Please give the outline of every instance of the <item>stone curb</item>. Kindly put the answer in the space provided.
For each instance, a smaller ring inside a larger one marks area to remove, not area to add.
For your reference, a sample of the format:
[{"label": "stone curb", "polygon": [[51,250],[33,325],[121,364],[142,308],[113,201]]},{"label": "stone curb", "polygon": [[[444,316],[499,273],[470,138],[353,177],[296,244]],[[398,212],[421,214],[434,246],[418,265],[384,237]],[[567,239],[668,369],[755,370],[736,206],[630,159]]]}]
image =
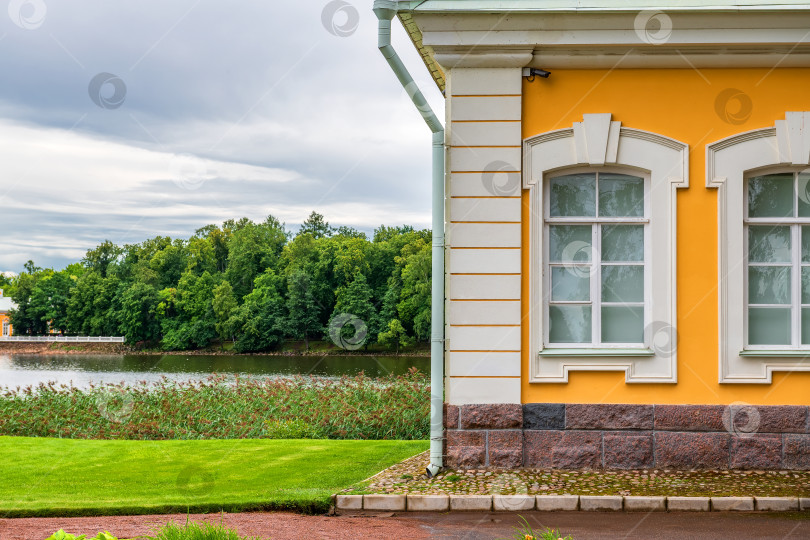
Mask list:
[{"label": "stone curb", "polygon": [[710,497],[667,497],[667,509],[670,511],[710,511]]},{"label": "stone curb", "polygon": [[446,495],[419,495],[409,494],[407,497],[407,511],[427,511],[444,512],[449,510],[449,497]]},{"label": "stone curb", "polygon": [[757,512],[758,511],[766,511],[777,512],[798,511],[799,509],[799,502],[798,498],[778,497],[754,497]]},{"label": "stone curb", "polygon": [[624,496],[624,511],[643,511],[647,512],[654,511],[666,511],[666,497],[662,496]]},{"label": "stone curb", "polygon": [[754,511],[754,497],[711,497],[711,509],[714,511]]},{"label": "stone curb", "polygon": [[509,512],[528,511],[677,511],[727,512],[732,511],[788,512],[795,511],[810,511],[810,498],[782,497],[710,497],[648,496],[530,495],[435,495],[410,494],[405,495],[370,494],[366,495],[334,495],[333,501],[337,510],[421,511],[426,512],[469,511],[505,511]]}]

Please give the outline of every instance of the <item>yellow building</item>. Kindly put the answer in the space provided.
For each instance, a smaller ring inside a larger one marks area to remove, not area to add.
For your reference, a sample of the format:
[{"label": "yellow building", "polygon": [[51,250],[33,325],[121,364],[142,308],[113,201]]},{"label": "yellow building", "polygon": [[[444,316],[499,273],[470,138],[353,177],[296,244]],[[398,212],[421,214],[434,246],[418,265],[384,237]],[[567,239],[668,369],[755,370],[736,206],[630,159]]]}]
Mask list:
[{"label": "yellow building", "polygon": [[376,2],[393,7],[446,98],[445,141],[446,293],[445,378],[446,464],[457,467],[754,468],[810,469],[810,40],[810,5],[796,0],[763,1],[473,0],[431,0],[415,2]]},{"label": "yellow building", "polygon": [[0,336],[5,337],[13,335],[13,327],[10,322],[8,311],[15,307],[14,303],[12,302],[11,298],[4,296],[2,288],[0,290]]}]

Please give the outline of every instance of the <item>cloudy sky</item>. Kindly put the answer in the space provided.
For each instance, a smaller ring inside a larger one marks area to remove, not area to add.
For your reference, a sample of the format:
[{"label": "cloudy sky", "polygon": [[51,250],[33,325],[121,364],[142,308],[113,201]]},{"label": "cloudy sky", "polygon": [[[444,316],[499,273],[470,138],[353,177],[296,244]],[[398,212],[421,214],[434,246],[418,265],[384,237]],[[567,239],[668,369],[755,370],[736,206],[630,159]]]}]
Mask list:
[{"label": "cloudy sky", "polygon": [[[158,234],[186,238],[202,225],[245,216],[258,220],[272,213],[294,231],[312,209],[321,212],[334,225],[349,225],[368,232],[380,224],[430,226],[430,133],[376,48],[376,21],[369,0],[300,0],[295,2],[187,0],[119,0],[111,3],[98,0],[7,0],[8,14],[0,12],[0,227],[0,271],[19,271],[29,258],[41,266],[61,268],[107,238],[119,244],[138,242]],[[399,23],[395,21],[394,43],[415,78],[425,90],[440,118],[443,113],[440,95]]]}]

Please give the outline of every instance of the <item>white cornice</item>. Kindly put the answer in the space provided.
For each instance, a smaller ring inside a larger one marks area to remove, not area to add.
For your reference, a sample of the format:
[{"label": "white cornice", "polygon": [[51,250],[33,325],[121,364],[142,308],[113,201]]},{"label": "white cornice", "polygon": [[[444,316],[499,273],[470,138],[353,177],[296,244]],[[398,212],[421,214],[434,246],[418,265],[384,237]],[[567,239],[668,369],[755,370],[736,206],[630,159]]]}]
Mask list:
[{"label": "white cornice", "polygon": [[776,10],[758,12],[740,11],[730,13],[670,11],[591,13],[511,13],[494,8],[486,12],[439,13],[415,11],[410,14],[422,33],[423,44],[434,52],[436,61],[447,67],[501,67],[530,66],[549,68],[614,68],[662,67],[671,68],[710,67],[810,67],[810,4],[807,9],[788,12]]}]

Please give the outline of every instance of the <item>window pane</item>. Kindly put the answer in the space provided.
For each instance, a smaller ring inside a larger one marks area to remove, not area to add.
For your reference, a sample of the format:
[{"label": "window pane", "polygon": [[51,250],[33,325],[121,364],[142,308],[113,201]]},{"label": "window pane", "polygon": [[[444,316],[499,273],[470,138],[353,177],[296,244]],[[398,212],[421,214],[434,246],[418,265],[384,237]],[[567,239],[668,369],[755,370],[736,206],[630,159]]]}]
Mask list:
[{"label": "window pane", "polygon": [[791,345],[791,312],[790,308],[772,308],[748,307],[748,322],[749,344],[754,345]]},{"label": "window pane", "polygon": [[749,242],[749,262],[791,262],[791,234],[789,226],[749,226],[748,240]]},{"label": "window pane", "polygon": [[553,225],[549,227],[549,262],[581,263],[586,263],[591,261],[592,241],[592,227],[589,225]]},{"label": "window pane", "polygon": [[602,266],[602,288],[601,297],[604,302],[620,302],[624,303],[637,302],[643,302],[644,296],[644,267],[639,265],[629,266],[624,265],[620,266]]},{"label": "window pane", "polygon": [[810,304],[810,267],[804,266],[801,270],[801,280],[802,284],[801,301],[802,304]]},{"label": "window pane", "polygon": [[801,256],[803,262],[810,262],[810,226],[801,226],[801,240],[802,244],[801,249],[802,249]]},{"label": "window pane", "polygon": [[595,209],[596,173],[591,173],[555,177],[550,179],[550,216],[554,217],[565,216],[595,216]]},{"label": "window pane", "polygon": [[750,178],[748,182],[748,217],[793,217],[793,173],[782,173]]},{"label": "window pane", "polygon": [[749,266],[749,304],[790,304],[791,284],[790,286],[791,274],[791,267],[759,267]]},{"label": "window pane", "polygon": [[613,262],[628,262],[643,261],[644,251],[644,233],[642,225],[604,225],[602,228],[602,260]]},{"label": "window pane", "polygon": [[602,342],[607,343],[643,343],[644,313],[644,307],[603,306],[601,311],[602,317],[601,325],[602,335]]},{"label": "window pane", "polygon": [[586,301],[590,300],[590,266],[572,266],[568,267],[552,267],[551,272],[551,297],[552,301]]},{"label": "window pane", "polygon": [[591,306],[567,306],[551,305],[549,308],[550,329],[549,327],[549,339],[551,343],[589,343],[592,341],[591,330]]},{"label": "window pane", "polygon": [[801,344],[804,345],[810,344],[810,308],[801,308]]},{"label": "window pane", "polygon": [[614,217],[642,217],[644,213],[644,186],[642,178],[627,175],[604,173],[599,175],[599,215]]},{"label": "window pane", "polygon": [[803,172],[798,174],[798,217],[810,217],[810,172]]}]

